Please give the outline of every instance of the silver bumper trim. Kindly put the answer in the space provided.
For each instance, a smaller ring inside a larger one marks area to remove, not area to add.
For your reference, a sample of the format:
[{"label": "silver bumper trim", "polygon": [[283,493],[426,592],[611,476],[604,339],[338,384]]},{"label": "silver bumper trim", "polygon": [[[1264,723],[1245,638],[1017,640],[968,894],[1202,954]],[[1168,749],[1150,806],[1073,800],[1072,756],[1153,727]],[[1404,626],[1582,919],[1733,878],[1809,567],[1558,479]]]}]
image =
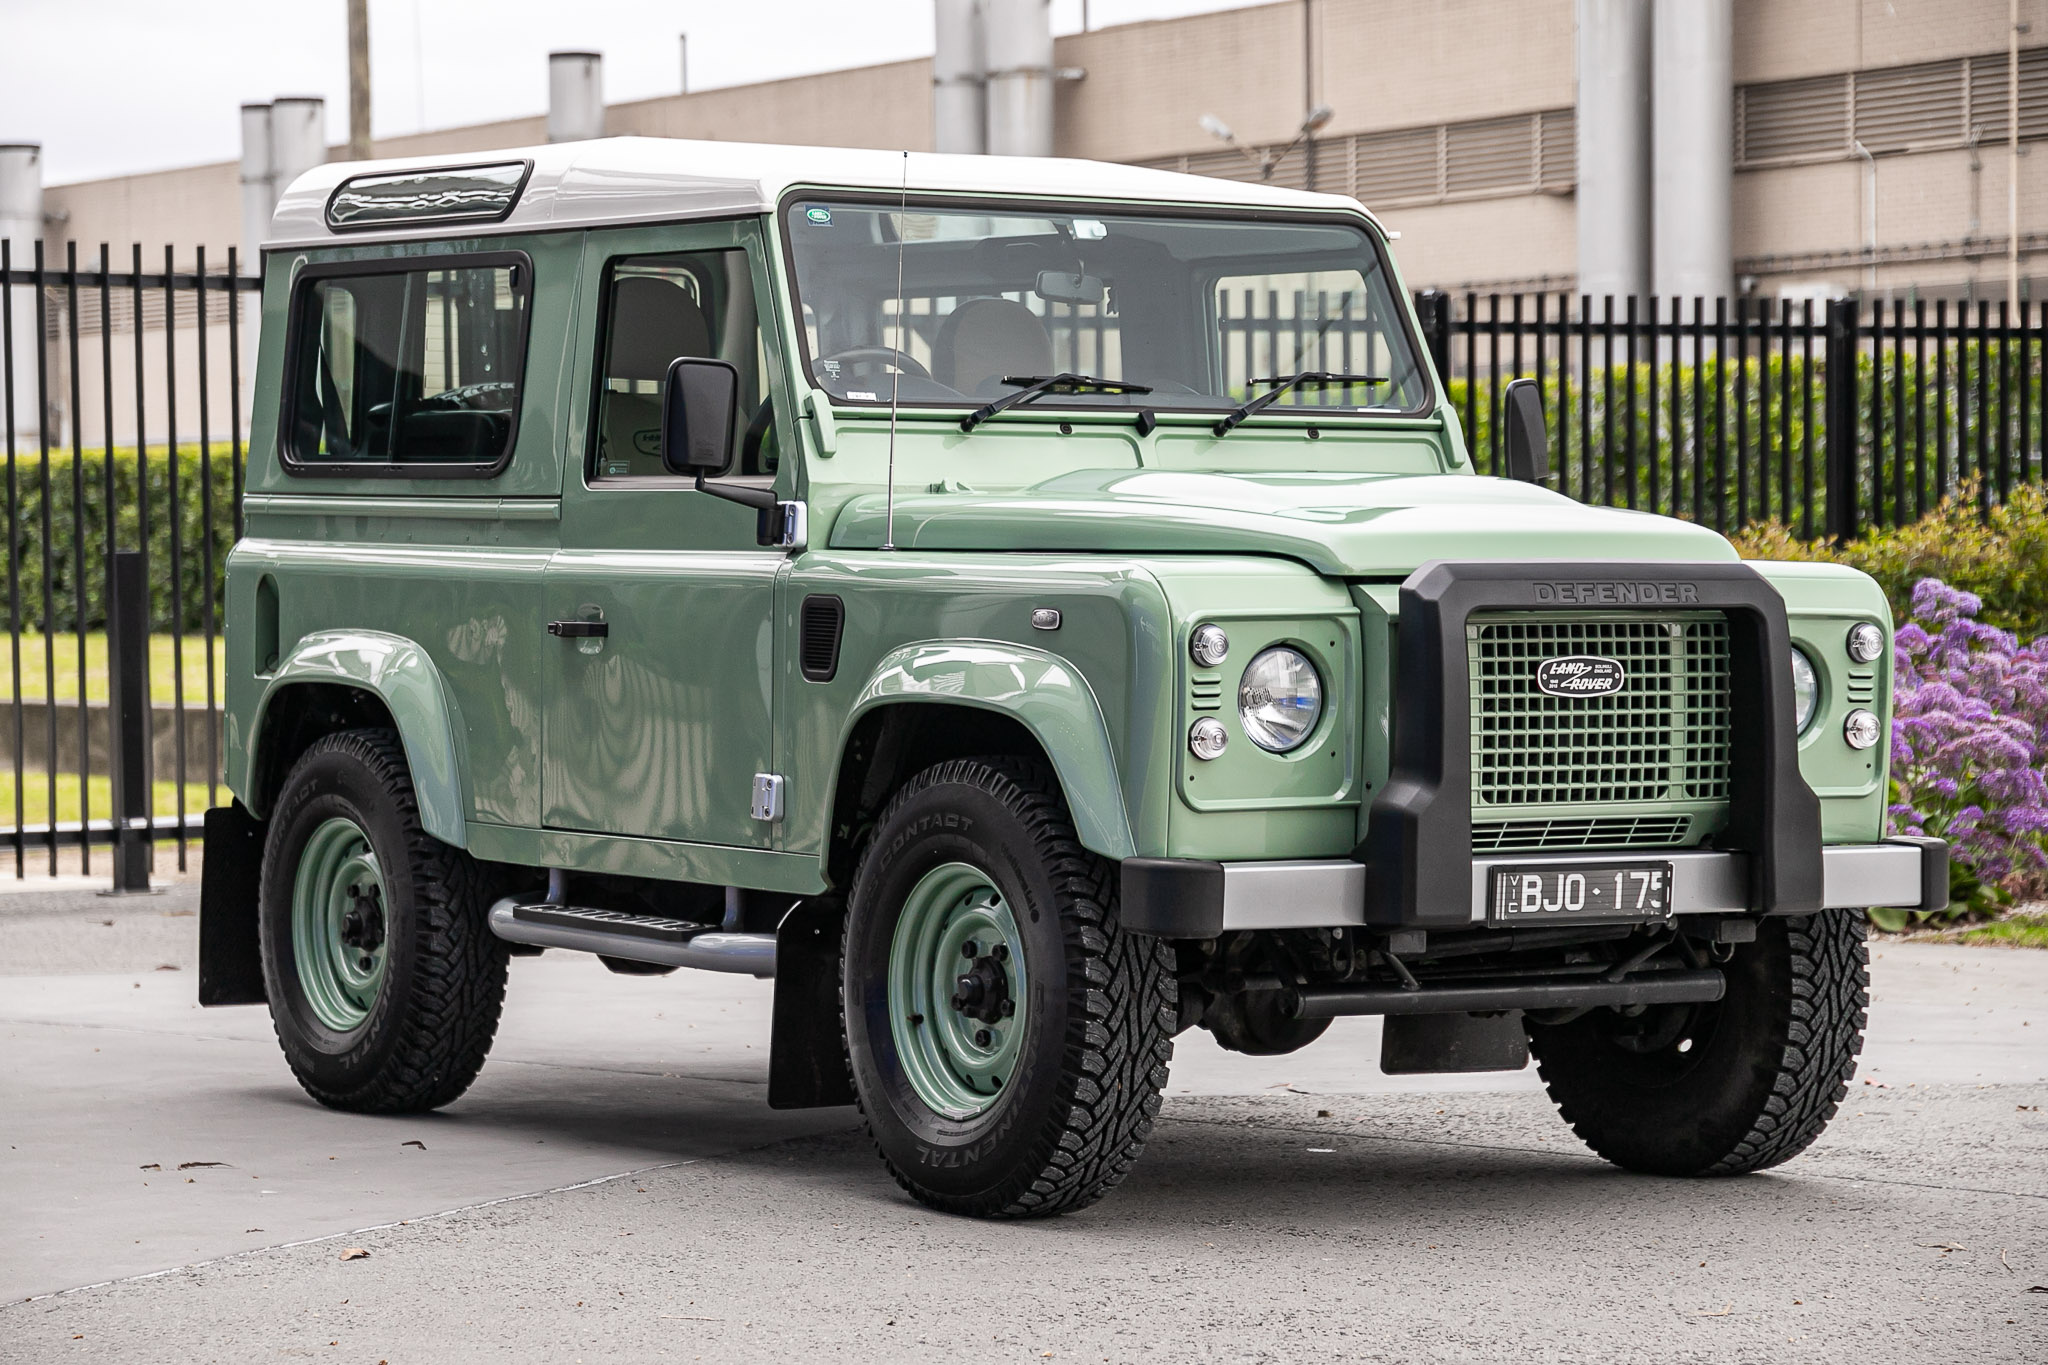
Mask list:
[{"label": "silver bumper trim", "polygon": [[[1362,926],[1366,866],[1348,859],[1223,863],[1225,931]],[[1674,914],[1743,912],[1748,909],[1748,859],[1739,853],[1679,850],[1595,855],[1576,853],[1501,855],[1473,859],[1471,920],[1483,924],[1491,873],[1498,868],[1561,863],[1600,865],[1655,861],[1672,863]],[[1919,905],[1923,849],[1906,843],[1826,846],[1822,849],[1825,908]]]}]

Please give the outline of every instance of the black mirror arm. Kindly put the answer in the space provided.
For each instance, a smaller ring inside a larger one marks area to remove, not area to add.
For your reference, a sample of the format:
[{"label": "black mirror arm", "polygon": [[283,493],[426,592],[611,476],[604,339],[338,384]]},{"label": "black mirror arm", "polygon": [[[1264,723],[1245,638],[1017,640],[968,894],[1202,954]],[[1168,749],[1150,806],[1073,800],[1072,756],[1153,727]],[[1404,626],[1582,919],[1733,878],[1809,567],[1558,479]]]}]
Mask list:
[{"label": "black mirror arm", "polygon": [[759,510],[767,510],[778,506],[778,499],[773,489],[720,483],[707,483],[703,472],[696,474],[695,487],[697,491]]}]

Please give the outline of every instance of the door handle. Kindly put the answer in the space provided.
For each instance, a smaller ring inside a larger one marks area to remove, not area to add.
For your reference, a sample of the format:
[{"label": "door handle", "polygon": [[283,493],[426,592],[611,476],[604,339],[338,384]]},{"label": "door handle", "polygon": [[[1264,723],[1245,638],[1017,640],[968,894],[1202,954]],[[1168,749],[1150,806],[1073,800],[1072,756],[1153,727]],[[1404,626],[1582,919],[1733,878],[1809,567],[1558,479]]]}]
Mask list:
[{"label": "door handle", "polygon": [[555,620],[548,624],[548,633],[554,636],[569,638],[604,638],[608,636],[608,624],[601,620]]}]

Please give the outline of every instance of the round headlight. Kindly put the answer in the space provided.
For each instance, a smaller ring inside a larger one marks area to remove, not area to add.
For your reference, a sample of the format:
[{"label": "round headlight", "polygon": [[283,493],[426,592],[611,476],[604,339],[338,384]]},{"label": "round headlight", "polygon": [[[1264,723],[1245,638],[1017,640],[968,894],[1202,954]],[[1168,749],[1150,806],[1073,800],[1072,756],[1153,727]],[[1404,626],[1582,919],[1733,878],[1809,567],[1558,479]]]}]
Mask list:
[{"label": "round headlight", "polygon": [[1189,731],[1189,747],[1192,754],[1198,759],[1205,761],[1216,759],[1226,750],[1228,739],[1226,728],[1220,721],[1206,717],[1196,721]]},{"label": "round headlight", "polygon": [[1818,702],[1818,684],[1816,671],[1809,657],[1797,647],[1791,649],[1791,666],[1795,704],[1795,731],[1803,734],[1811,724]]},{"label": "round headlight", "polygon": [[1852,660],[1860,664],[1868,664],[1877,660],[1884,649],[1884,636],[1880,628],[1872,623],[1864,622],[1851,626],[1846,639],[1846,649]]},{"label": "round headlight", "polygon": [[1228,654],[1229,642],[1227,635],[1221,627],[1211,623],[1198,626],[1192,634],[1190,640],[1190,652],[1195,664],[1204,667],[1214,667],[1222,663]]},{"label": "round headlight", "polygon": [[1316,728],[1322,709],[1322,683],[1310,659],[1293,648],[1273,647],[1259,653],[1246,668],[1239,688],[1239,711],[1247,737],[1264,750],[1277,753],[1289,752],[1304,743]]},{"label": "round headlight", "polygon": [[1878,742],[1881,727],[1878,718],[1869,710],[1857,709],[1850,712],[1845,719],[1843,733],[1845,740],[1852,749],[1867,750]]}]

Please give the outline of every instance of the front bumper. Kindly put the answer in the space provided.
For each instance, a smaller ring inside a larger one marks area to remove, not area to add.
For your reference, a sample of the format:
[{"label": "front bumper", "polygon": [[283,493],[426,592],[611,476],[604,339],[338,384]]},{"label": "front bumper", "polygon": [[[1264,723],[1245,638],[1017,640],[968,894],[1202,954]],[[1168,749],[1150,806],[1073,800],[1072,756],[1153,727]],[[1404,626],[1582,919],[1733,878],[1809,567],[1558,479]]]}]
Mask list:
[{"label": "front bumper", "polygon": [[[1127,929],[1168,938],[1205,939],[1230,931],[1352,927],[1366,924],[1368,866],[1349,859],[1227,863],[1183,859],[1132,858],[1122,864],[1122,920]],[[1429,928],[1480,927],[1486,923],[1486,892],[1494,869],[1566,862],[1580,867],[1668,860],[1673,867],[1673,914],[1762,914],[1749,900],[1753,879],[1747,853],[1677,850],[1618,855],[1510,854],[1470,859],[1469,901],[1461,920],[1449,911],[1430,917]],[[1822,908],[1902,907],[1925,911],[1943,908],[1948,900],[1948,845],[1937,839],[1899,838],[1873,844],[1822,847]]]}]

